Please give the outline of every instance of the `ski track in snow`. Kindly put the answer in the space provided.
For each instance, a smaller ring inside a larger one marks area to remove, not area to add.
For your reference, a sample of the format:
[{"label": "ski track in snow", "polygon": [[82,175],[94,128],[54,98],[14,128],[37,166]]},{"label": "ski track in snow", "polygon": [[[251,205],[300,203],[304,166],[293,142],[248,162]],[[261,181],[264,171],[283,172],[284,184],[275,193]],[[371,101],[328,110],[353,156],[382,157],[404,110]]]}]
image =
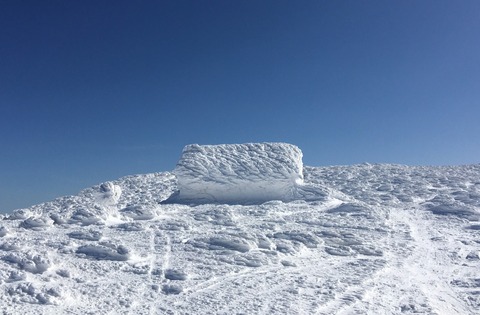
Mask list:
[{"label": "ski track in snow", "polygon": [[416,167],[362,164],[350,166],[322,167],[304,167],[302,175],[306,183],[316,188],[308,192],[321,194],[308,200],[270,201],[258,204],[189,204],[161,203],[177,191],[176,176],[169,172],[130,176],[84,190],[77,196],[64,197],[5,216],[0,223],[0,308],[4,314],[405,314],[479,314],[480,304],[480,165],[448,167]]}]

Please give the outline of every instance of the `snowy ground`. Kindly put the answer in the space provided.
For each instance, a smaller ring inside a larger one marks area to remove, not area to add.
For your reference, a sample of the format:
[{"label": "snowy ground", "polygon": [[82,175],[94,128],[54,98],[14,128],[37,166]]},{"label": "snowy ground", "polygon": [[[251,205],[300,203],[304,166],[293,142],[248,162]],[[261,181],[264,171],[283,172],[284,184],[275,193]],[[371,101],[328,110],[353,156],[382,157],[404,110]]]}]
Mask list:
[{"label": "snowy ground", "polygon": [[0,220],[0,310],[5,314],[359,314],[479,314],[480,307],[480,165],[448,167],[416,167],[362,164],[351,166],[325,167],[304,167],[301,171],[304,182],[299,188],[298,200],[284,201],[272,200],[260,204],[206,203],[193,204],[161,203],[178,192],[177,175],[168,172],[126,177],[84,190],[77,196],[66,197],[18,211]]}]

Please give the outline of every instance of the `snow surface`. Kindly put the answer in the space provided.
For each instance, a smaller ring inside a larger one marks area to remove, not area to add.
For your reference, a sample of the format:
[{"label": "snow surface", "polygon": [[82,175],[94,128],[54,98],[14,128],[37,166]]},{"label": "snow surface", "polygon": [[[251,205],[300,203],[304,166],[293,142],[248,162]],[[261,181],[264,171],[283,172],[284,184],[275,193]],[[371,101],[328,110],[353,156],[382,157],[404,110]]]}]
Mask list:
[{"label": "snow surface", "polygon": [[[326,167],[302,167],[299,148],[284,144],[249,144],[244,147],[260,153],[253,160],[238,146],[224,146],[238,151],[221,152],[220,147],[188,147],[174,172],[129,176],[84,190],[76,196],[67,196],[6,215],[0,222],[0,310],[5,314],[429,314],[480,314],[480,165],[444,167],[413,167],[398,165],[361,165]],[[208,179],[214,182],[214,199],[205,196],[200,183]],[[217,162],[207,154],[186,156],[190,150],[209,150],[226,161]],[[286,199],[268,186],[258,186],[258,182],[273,183],[289,195]],[[259,172],[257,177],[244,175],[245,180],[235,179],[238,169],[253,173],[256,166]],[[209,165],[198,182],[191,175],[202,165]],[[262,145],[273,149],[284,162],[269,157]],[[260,189],[250,201],[246,187],[251,184]],[[223,188],[221,183],[245,188],[241,193]],[[231,172],[221,175],[213,171],[224,166],[231,166]],[[199,160],[212,162],[193,167]],[[171,196],[184,199],[174,203]]]}]

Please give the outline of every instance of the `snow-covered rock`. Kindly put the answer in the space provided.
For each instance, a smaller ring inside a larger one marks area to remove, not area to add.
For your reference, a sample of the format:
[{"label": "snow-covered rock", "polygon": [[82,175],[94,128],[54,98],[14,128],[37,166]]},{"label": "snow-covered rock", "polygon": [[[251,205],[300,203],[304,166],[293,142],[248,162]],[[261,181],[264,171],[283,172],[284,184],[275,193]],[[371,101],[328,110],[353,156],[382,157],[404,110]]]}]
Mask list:
[{"label": "snow-covered rock", "polygon": [[184,203],[235,203],[240,204],[251,203],[259,203],[271,200],[277,200],[288,201],[296,198],[296,186],[303,182],[302,151],[296,146],[284,143],[248,143],[246,144],[205,145],[194,144],[186,146],[174,172],[177,177],[178,185],[178,194],[169,200]]},{"label": "snow-covered rock", "polygon": [[101,184],[99,188],[99,192],[97,196],[97,202],[102,205],[105,206],[112,206],[116,205],[120,198],[122,192],[121,187],[111,182],[108,182]]}]

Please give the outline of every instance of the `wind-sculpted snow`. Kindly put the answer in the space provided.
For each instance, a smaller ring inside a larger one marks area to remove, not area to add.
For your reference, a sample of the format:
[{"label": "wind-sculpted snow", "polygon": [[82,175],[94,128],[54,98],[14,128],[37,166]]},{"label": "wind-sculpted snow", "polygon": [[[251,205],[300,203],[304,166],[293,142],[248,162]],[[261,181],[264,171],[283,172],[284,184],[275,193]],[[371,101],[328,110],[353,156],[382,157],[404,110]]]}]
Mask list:
[{"label": "wind-sculpted snow", "polygon": [[[213,145],[190,145],[186,146],[174,172],[178,181],[178,193],[168,201],[173,202],[191,203],[195,204],[208,203],[254,204],[272,200],[288,201],[298,199],[323,197],[321,188],[311,187],[305,189],[297,188],[303,185],[303,174],[302,153],[300,149],[294,145],[283,143],[249,143],[247,144]],[[309,190],[314,193],[309,195]]]},{"label": "wind-sculpted snow", "polygon": [[[361,164],[363,165],[303,168],[304,184],[295,183],[295,201],[270,200],[261,204],[244,202],[178,204],[163,202],[178,190],[176,173],[160,173],[130,176],[86,189],[76,196],[64,197],[7,215],[0,222],[0,309],[5,314],[463,314],[477,314],[480,307],[480,283],[478,273],[480,266],[480,165],[449,167],[416,167]],[[281,181],[285,178],[277,174],[272,176]]]}]

